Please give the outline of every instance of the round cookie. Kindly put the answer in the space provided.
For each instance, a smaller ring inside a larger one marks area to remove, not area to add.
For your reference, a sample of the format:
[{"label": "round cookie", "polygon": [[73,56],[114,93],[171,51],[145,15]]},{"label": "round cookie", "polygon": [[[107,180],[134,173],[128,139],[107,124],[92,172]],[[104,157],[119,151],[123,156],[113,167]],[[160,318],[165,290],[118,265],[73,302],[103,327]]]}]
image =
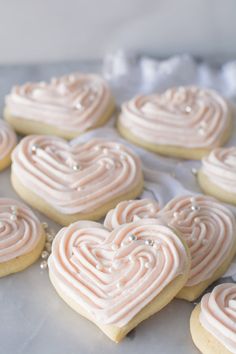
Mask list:
[{"label": "round cookie", "polygon": [[25,205],[15,200],[4,198],[0,198],[0,277],[2,277],[22,270],[26,268],[36,261],[40,255],[45,243],[45,232],[40,222],[33,212]]},{"label": "round cookie", "polygon": [[236,353],[236,329],[235,325],[236,319],[236,284],[230,283],[225,283],[215,287],[213,291],[203,296],[201,303],[196,306],[192,313],[190,320],[190,329],[193,341],[202,354],[229,354]]},{"label": "round cookie", "polygon": [[227,203],[236,204],[236,147],[231,147],[227,148],[218,148],[211,151],[210,154],[202,159],[202,166],[197,175],[199,184],[202,189],[205,193],[213,196]]},{"label": "round cookie", "polygon": [[12,155],[12,184],[17,193],[29,204],[62,225],[67,225],[78,220],[98,220],[119,202],[127,198],[135,198],[140,194],[143,188],[143,178],[140,159],[136,155],[123,145],[103,139],[93,139],[85,143],[72,145],[57,137],[47,136],[27,136],[19,143]]},{"label": "round cookie", "polygon": [[159,203],[154,200],[145,198],[146,199],[135,200],[123,201],[119,203],[116,207],[108,212],[104,221],[104,225],[107,229],[111,230],[124,224],[129,223],[133,221],[137,221],[138,219],[149,218],[153,218],[157,217],[160,207]]},{"label": "round cookie", "polygon": [[15,133],[9,125],[0,119],[0,171],[1,171],[10,165],[11,161],[11,153],[13,149],[17,143],[17,138]]},{"label": "round cookie", "polygon": [[191,268],[189,278],[185,286],[176,297],[192,301],[195,299],[212,283],[223,275],[227,269],[236,253],[236,224],[235,217],[231,211],[222,204],[218,202],[214,199],[206,196],[199,195],[197,196],[183,196],[172,199],[159,213],[159,218],[177,231],[186,242],[189,248],[191,256]]},{"label": "round cookie", "polygon": [[59,231],[53,242],[51,254],[49,258],[49,274],[51,281],[59,295],[63,298],[65,302],[77,312],[94,323],[113,341],[118,342],[130,331],[141,322],[157,312],[171,301],[186,282],[189,273],[190,259],[187,248],[181,239],[168,227],[159,223],[156,219],[146,219],[121,226],[111,232],[98,223],[85,221],[79,221]]},{"label": "round cookie", "polygon": [[123,104],[117,125],[119,131],[121,135],[132,142],[149,150],[158,153],[169,156],[190,159],[200,159],[208,153],[211,149],[221,146],[228,140],[231,130],[232,121],[230,108],[226,100],[213,90],[199,88],[194,86],[184,87],[171,88],[161,94],[154,94],[146,96],[138,96]]},{"label": "round cookie", "polygon": [[105,124],[114,112],[115,108],[114,100],[108,85],[100,75],[76,73],[58,78],[54,78],[48,83],[43,82],[33,83],[27,83],[21,86],[15,86],[6,98],[6,104],[4,113],[4,117],[14,128],[18,132],[25,135],[32,134],[43,134],[56,135],[67,139],[71,139],[88,130],[96,128]]}]

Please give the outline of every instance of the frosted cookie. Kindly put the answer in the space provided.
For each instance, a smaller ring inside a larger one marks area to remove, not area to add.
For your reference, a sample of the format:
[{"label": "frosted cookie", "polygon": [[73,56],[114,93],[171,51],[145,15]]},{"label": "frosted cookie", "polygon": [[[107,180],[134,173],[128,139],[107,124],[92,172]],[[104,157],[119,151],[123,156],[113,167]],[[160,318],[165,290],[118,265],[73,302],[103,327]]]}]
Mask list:
[{"label": "frosted cookie", "polygon": [[204,295],[200,303],[195,308],[192,313],[190,321],[190,328],[193,341],[202,354],[225,354],[236,353],[236,284],[230,283],[227,283],[216,286],[212,292]]},{"label": "frosted cookie", "polygon": [[116,207],[108,212],[104,221],[104,225],[107,229],[112,230],[121,225],[135,221],[139,219],[148,218],[153,218],[157,217],[160,207],[159,203],[154,200],[145,198],[146,199],[135,200],[123,201],[119,203]]},{"label": "frosted cookie", "polygon": [[88,130],[104,125],[111,116],[114,111],[115,106],[113,97],[106,81],[98,75],[90,74],[75,73],[70,75],[61,77],[57,79],[52,79],[50,83],[41,82],[35,83],[27,83],[21,86],[15,86],[6,98],[6,105],[4,115],[5,119],[13,126],[16,131],[22,134],[43,134],[56,135],[68,139],[75,137]]},{"label": "frosted cookie", "polygon": [[40,255],[44,246],[45,238],[44,230],[40,222],[33,212],[26,206],[24,204],[12,199],[0,198],[0,277],[23,270],[35,262]]},{"label": "frosted cookie", "polygon": [[11,153],[13,149],[17,143],[17,138],[15,133],[9,125],[0,119],[0,171],[4,169],[10,165],[11,161]]},{"label": "frosted cookie", "polygon": [[191,268],[189,278],[184,288],[179,292],[178,297],[191,301],[195,299],[212,283],[223,275],[227,269],[236,253],[236,224],[235,217],[231,211],[223,205],[212,198],[200,195],[198,196],[183,196],[175,198],[168,203],[159,214],[159,217],[169,225],[179,232],[188,245],[191,256]]},{"label": "frosted cookie", "polygon": [[160,224],[156,219],[146,219],[121,226],[111,232],[98,223],[93,222],[79,221],[59,231],[53,242],[51,254],[49,258],[49,276],[56,290],[66,303],[80,314],[94,323],[113,341],[118,342],[131,330],[141,322],[157,312],[171,301],[183,286],[188,278],[190,260],[187,248],[176,234],[168,227]]},{"label": "frosted cookie", "polygon": [[17,193],[29,204],[62,225],[66,225],[81,219],[98,220],[119,202],[127,198],[135,198],[141,193],[143,186],[143,178],[140,159],[136,155],[123,145],[103,139],[93,139],[85,143],[78,144],[73,146],[60,138],[49,136],[28,136],[21,141],[12,154],[12,184]]},{"label": "frosted cookie", "polygon": [[199,159],[208,153],[213,148],[223,145],[227,140],[230,134],[231,126],[231,113],[228,105],[224,98],[220,96],[217,92],[207,89],[192,86],[188,87],[182,87],[172,88],[161,94],[156,94],[145,96],[138,96],[127,102],[122,105],[122,109],[118,121],[118,129],[123,136],[132,142],[154,152],[170,156],[191,159]]},{"label": "frosted cookie", "polygon": [[210,154],[202,159],[202,166],[198,174],[198,181],[204,193],[209,194],[216,197],[221,200],[228,203],[236,204],[236,147],[230,147],[228,148],[218,148],[211,151]]}]

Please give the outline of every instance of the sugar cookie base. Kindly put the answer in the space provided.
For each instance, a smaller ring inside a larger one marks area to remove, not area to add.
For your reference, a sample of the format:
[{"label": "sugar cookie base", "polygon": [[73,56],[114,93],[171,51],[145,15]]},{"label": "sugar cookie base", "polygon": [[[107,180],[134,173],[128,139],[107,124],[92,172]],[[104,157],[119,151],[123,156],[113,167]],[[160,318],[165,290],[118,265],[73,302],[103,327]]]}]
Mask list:
[{"label": "sugar cookie base", "polygon": [[44,214],[48,217],[52,219],[56,222],[62,225],[68,225],[79,220],[98,220],[105,216],[108,211],[116,206],[120,201],[134,199],[142,193],[143,187],[143,179],[140,180],[138,184],[133,189],[126,193],[117,197],[90,213],[86,213],[64,214],[59,212],[46,202],[39,196],[29,189],[25,187],[12,172],[11,179],[12,185],[15,190],[22,199],[27,203]]},{"label": "sugar cookie base", "polygon": [[[65,129],[61,129],[55,126],[22,117],[17,117],[12,115],[8,107],[5,107],[4,114],[4,119],[13,127],[15,131],[23,135],[37,134],[48,135],[53,135],[67,139],[72,139],[83,133],[79,130],[75,130],[69,131]],[[97,128],[104,125],[111,117],[115,110],[115,104],[113,100],[111,101],[105,112],[104,112],[99,120],[89,130]]]},{"label": "sugar cookie base", "polygon": [[49,270],[50,279],[57,292],[64,301],[73,309],[78,313],[84,317],[91,321],[96,325],[112,340],[117,343],[121,341],[126,335],[129,332],[134,328],[140,323],[152,315],[158,312],[164,307],[174,298],[176,294],[183,286],[185,284],[188,277],[190,265],[190,258],[189,256],[187,267],[186,265],[185,273],[175,278],[166,288],[162,290],[160,294],[140,311],[126,326],[122,327],[118,327],[114,325],[103,325],[99,323],[88,313],[71,298],[63,290],[60,285],[56,277]]},{"label": "sugar cookie base", "polygon": [[21,271],[28,267],[36,261],[39,257],[44,247],[45,241],[45,233],[43,229],[42,228],[40,238],[37,244],[34,249],[30,252],[23,255],[2,263],[0,263],[0,277],[3,277],[7,275]]},{"label": "sugar cookie base", "polygon": [[213,183],[208,176],[206,176],[202,170],[199,170],[197,177],[198,181],[199,184],[202,190],[205,194],[213,196],[218,199],[224,202],[236,205],[236,195],[235,193],[231,193],[222,189],[222,188]]},{"label": "sugar cookie base", "polygon": [[8,167],[11,163],[11,151],[9,154],[4,157],[4,158],[0,160],[0,171],[1,171]]},{"label": "sugar cookie base", "polygon": [[194,309],[191,315],[190,322],[190,330],[193,341],[196,347],[199,349],[202,354],[232,354],[222,343],[218,341],[216,337],[215,337],[202,326],[199,320],[199,317],[201,309],[200,304],[198,304]]},{"label": "sugar cookie base", "polygon": [[[198,160],[207,155],[208,155],[212,148],[186,148],[178,146],[162,145],[155,144],[147,142],[148,141],[143,140],[135,135],[128,129],[121,124],[118,119],[117,128],[119,132],[123,137],[136,145],[140,146],[152,152],[167,156],[179,158],[188,159]],[[232,123],[230,123],[223,134],[217,145],[217,146],[221,146],[225,144],[229,138],[231,133]]]},{"label": "sugar cookie base", "polygon": [[235,232],[235,239],[233,244],[231,247],[229,254],[227,255],[225,260],[221,263],[212,276],[212,277],[196,285],[187,287],[187,286],[183,287],[177,295],[176,297],[180,299],[183,299],[188,301],[192,301],[198,298],[208,286],[221,277],[226,271],[230,265],[236,253],[236,229]]}]

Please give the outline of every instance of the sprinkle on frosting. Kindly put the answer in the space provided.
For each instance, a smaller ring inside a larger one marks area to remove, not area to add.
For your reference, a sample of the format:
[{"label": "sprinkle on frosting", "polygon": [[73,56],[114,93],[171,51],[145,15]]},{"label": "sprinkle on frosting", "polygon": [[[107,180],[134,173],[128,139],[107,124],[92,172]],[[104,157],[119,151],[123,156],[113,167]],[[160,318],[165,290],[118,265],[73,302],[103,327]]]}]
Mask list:
[{"label": "sprinkle on frosting", "polygon": [[139,200],[132,200],[120,202],[116,207],[116,208],[109,211],[104,221],[104,226],[110,230],[114,229],[119,226],[123,224],[139,220],[137,219],[150,218],[155,218],[160,210],[160,205],[155,200],[147,199],[143,199]]},{"label": "sprinkle on frosting", "polygon": [[15,258],[23,255],[32,251],[35,247],[39,241],[42,234],[42,227],[39,220],[31,210],[26,206],[24,204],[12,199],[0,198],[0,263],[6,262]]},{"label": "sprinkle on frosting", "polygon": [[[181,241],[171,229],[161,224],[156,219],[145,219],[122,226],[111,233],[99,223],[80,221],[62,229],[57,235],[53,242],[52,253],[49,259],[49,272],[56,280],[58,285],[67,295],[82,307],[101,324],[112,324],[120,327],[124,326],[143,308],[151,301],[174,279],[179,275],[184,273],[187,265],[187,256],[185,248]],[[155,248],[145,242],[147,239],[159,244],[159,248]],[[130,234],[137,236],[134,240],[130,241]],[[113,249],[115,243],[118,248]]]},{"label": "sprinkle on frosting", "polygon": [[231,193],[236,193],[236,147],[230,147],[228,148],[218,148],[211,151],[209,155],[202,159],[202,168],[201,170],[210,180],[213,183],[224,190]]},{"label": "sprinkle on frosting", "polygon": [[83,132],[95,126],[102,116],[106,111],[112,100],[111,92],[105,80],[101,76],[90,74],[75,73],[70,75],[64,76],[57,79],[52,79],[50,83],[27,83],[21,86],[15,86],[6,98],[6,105],[9,110],[11,115],[21,118],[27,119],[51,125],[69,132],[78,131]]},{"label": "sprinkle on frosting", "polygon": [[12,129],[7,123],[0,119],[0,161],[10,154],[10,153],[16,144],[17,142],[17,138],[15,133]]},{"label": "sprinkle on frosting", "polygon": [[[12,158],[13,162],[12,169],[13,173],[25,187],[31,190],[42,198],[55,209],[63,214],[86,213],[93,211],[119,196],[124,195],[131,190],[142,183],[142,176],[141,163],[138,157],[122,144],[118,150],[116,143],[101,139],[93,139],[86,143],[74,145],[73,146],[62,139],[56,137],[44,136],[28,136],[23,139],[14,151]],[[37,146],[36,152],[32,152],[32,146]],[[108,170],[107,165],[108,163],[110,167]],[[120,157],[124,155],[125,159]],[[73,168],[76,164],[77,168]]]},{"label": "sprinkle on frosting", "polygon": [[127,102],[122,105],[122,111],[119,117],[119,123],[137,137],[149,143],[161,145],[167,145],[190,148],[212,148],[217,147],[221,143],[222,135],[230,124],[230,114],[227,102],[216,92],[212,90],[199,88],[194,86],[188,87],[178,87],[169,89],[162,94],[156,94],[145,96],[138,96]]},{"label": "sprinkle on frosting", "polygon": [[189,279],[186,286],[192,286],[210,278],[227,257],[231,250],[231,248],[235,241],[235,231],[236,227],[235,218],[232,212],[222,204],[218,202],[214,199],[209,197],[199,195],[197,196],[183,196],[172,199],[159,214],[160,218],[168,223],[168,225],[174,228],[180,233],[187,243],[189,247],[192,261]]},{"label": "sprinkle on frosting", "polygon": [[201,310],[199,318],[200,322],[204,329],[213,335],[220,342],[232,353],[236,353],[236,284],[230,283],[227,283],[216,286],[211,293],[204,295],[201,301]]}]

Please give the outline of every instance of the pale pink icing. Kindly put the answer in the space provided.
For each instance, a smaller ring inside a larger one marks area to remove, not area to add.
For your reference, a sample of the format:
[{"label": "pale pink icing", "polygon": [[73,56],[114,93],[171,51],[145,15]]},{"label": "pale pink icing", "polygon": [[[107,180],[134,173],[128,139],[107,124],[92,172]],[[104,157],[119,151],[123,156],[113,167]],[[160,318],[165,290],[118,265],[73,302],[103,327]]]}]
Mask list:
[{"label": "pale pink icing", "polygon": [[[209,197],[199,195],[197,196],[183,196],[172,199],[162,210],[159,214],[159,217],[177,230],[185,240],[189,247],[192,261],[189,279],[186,286],[192,286],[210,278],[219,267],[227,258],[235,241],[235,235],[236,225],[235,218],[232,212],[222,204],[218,202],[214,199]],[[199,210],[192,210],[195,206]]]},{"label": "pale pink icing", "polygon": [[147,96],[138,96],[127,102],[122,105],[122,111],[119,117],[119,122],[122,126],[131,131],[133,135],[149,143],[161,145],[169,145],[190,148],[210,148],[218,146],[223,133],[230,123],[230,114],[228,106],[226,102],[217,92],[207,89],[192,86],[188,87],[182,87],[172,88],[161,94],[155,94]]},{"label": "pale pink icing", "polygon": [[[181,241],[171,229],[161,224],[155,219],[146,219],[121,226],[111,233],[100,224],[92,222],[77,222],[59,231],[53,243],[51,255],[49,259],[49,271],[56,279],[57,285],[63,292],[86,310],[98,323],[115,325],[119,327],[125,326],[135,315],[151,301],[174,279],[185,271],[187,263],[187,256],[186,251]],[[130,240],[130,236],[136,236],[136,240]],[[148,239],[151,244],[147,244]]]},{"label": "pale pink icing", "polygon": [[0,161],[10,154],[17,142],[17,138],[15,133],[9,125],[5,122],[0,119]]},{"label": "pale pink icing", "polygon": [[0,263],[6,262],[28,253],[32,251],[35,247],[39,241],[42,234],[42,227],[39,220],[31,210],[26,206],[22,203],[12,199],[0,198]]},{"label": "pale pink icing", "polygon": [[99,121],[102,115],[108,108],[112,101],[112,97],[110,89],[104,79],[98,75],[90,74],[75,73],[70,75],[64,76],[57,79],[52,79],[50,83],[41,82],[37,83],[27,83],[21,86],[14,87],[11,92],[6,98],[6,103],[11,115],[48,124],[69,132],[76,130],[83,132],[92,127]]},{"label": "pale pink icing", "polygon": [[202,159],[202,166],[201,170],[210,180],[214,184],[228,192],[232,193],[236,193],[236,147],[230,147],[228,148],[218,148],[211,151],[209,155]]},{"label": "pale pink icing", "polygon": [[149,218],[156,218],[160,209],[160,205],[155,200],[149,199],[141,199],[139,200],[135,200],[123,201],[118,204],[115,209],[110,210],[106,216],[104,222],[104,226],[110,230],[114,229],[120,225],[134,221],[138,219]]},{"label": "pale pink icing", "polygon": [[216,286],[211,293],[204,295],[201,301],[201,310],[199,318],[200,322],[204,329],[213,335],[220,342],[232,353],[236,353],[236,284],[230,283],[227,283]]},{"label": "pale pink icing", "polygon": [[[84,213],[88,213],[95,210],[111,200],[128,192],[142,183],[142,176],[141,163],[138,157],[123,145],[103,139],[94,139],[82,144],[72,145],[57,137],[43,136],[28,136],[22,140],[13,153],[12,158],[13,162],[12,169],[13,173],[20,181],[24,186],[42,198],[55,209],[65,214]],[[32,148],[34,145],[38,146],[36,153],[32,152]],[[77,170],[74,170],[74,166],[77,166]]]}]

